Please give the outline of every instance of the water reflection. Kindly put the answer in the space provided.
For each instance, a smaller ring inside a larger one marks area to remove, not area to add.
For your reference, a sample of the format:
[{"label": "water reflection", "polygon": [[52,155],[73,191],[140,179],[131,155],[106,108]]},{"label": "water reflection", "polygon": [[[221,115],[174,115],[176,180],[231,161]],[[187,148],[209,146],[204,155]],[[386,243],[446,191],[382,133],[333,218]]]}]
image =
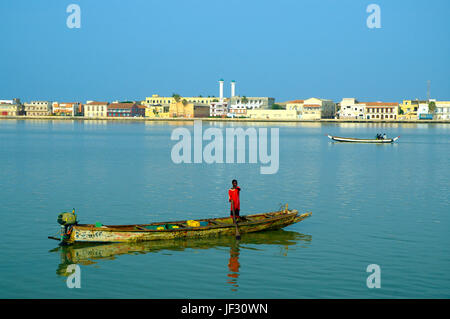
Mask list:
[{"label": "water reflection", "polygon": [[226,275],[229,277],[227,281],[228,284],[232,285],[231,291],[237,291],[238,286],[239,268],[240,268],[239,257],[240,251],[239,246],[239,242],[237,241],[236,240],[235,244],[230,247],[230,254],[228,266],[229,273]]},{"label": "water reflection", "polygon": [[229,256],[225,265],[227,283],[231,285],[231,291],[237,291],[240,268],[245,266],[240,263],[239,259],[246,251],[265,250],[264,245],[277,245],[281,247],[280,256],[287,256],[288,250],[297,247],[307,247],[312,240],[312,236],[293,231],[277,230],[256,233],[243,234],[241,240],[237,241],[233,236],[226,236],[215,238],[166,240],[162,241],[153,241],[134,243],[90,244],[78,244],[70,246],[57,247],[49,252],[60,252],[60,262],[56,271],[57,275],[62,276],[68,276],[67,267],[71,264],[77,264],[87,266],[96,264],[101,261],[110,260],[114,260],[121,255],[126,255],[156,253],[166,250],[175,251],[183,251],[187,249],[207,249],[223,247],[229,247]]}]

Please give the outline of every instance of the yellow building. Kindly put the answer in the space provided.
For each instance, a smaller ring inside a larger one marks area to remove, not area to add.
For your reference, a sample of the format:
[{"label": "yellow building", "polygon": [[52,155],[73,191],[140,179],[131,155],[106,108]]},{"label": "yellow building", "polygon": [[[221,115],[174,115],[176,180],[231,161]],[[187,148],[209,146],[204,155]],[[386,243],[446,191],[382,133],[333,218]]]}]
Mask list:
[{"label": "yellow building", "polygon": [[286,102],[286,110],[296,110],[300,115],[301,113],[303,108],[304,100],[294,100]]},{"label": "yellow building", "polygon": [[169,116],[176,118],[191,118],[208,117],[210,113],[210,107],[206,105],[197,105],[193,103],[174,102],[175,101],[170,104],[169,111]]},{"label": "yellow building", "polygon": [[145,117],[154,118],[168,118],[170,117],[169,106],[147,106],[145,110]]},{"label": "yellow building", "polygon": [[[145,101],[143,101],[143,104],[148,107],[151,106],[156,106],[160,105],[164,106],[168,106],[177,101],[175,99],[174,97],[163,97],[156,94],[155,94],[151,96],[153,97],[146,97]],[[179,103],[183,100],[185,100],[189,103],[193,103],[197,105],[205,105],[209,106],[212,102],[218,102],[220,98],[216,97],[180,97]],[[225,102],[229,99],[225,98],[222,100]]]},{"label": "yellow building", "polygon": [[417,114],[419,103],[421,101],[415,100],[403,100],[403,103],[399,104],[399,119],[412,120],[416,120],[417,118]]},{"label": "yellow building", "polygon": [[20,99],[15,99],[11,100],[0,100],[0,115],[3,116],[14,116],[23,115],[24,111],[24,106],[21,104]]},{"label": "yellow building", "polygon": [[298,112],[295,110],[272,109],[250,109],[248,110],[247,111],[247,117],[253,119],[287,120],[288,119],[297,119],[298,117]]},{"label": "yellow building", "polygon": [[325,99],[314,98],[310,98],[303,101],[302,110],[300,115],[301,119],[308,120],[318,120],[326,118],[334,118],[336,109],[336,105],[333,101]]}]

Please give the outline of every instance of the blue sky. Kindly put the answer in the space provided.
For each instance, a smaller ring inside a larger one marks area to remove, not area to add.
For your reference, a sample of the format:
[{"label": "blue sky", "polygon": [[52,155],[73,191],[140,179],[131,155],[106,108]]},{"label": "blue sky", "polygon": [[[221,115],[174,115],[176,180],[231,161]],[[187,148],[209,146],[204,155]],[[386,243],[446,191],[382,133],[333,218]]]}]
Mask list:
[{"label": "blue sky", "polygon": [[[151,94],[170,95],[175,92],[185,96],[200,95],[218,95],[218,78],[225,78],[225,96],[230,94],[229,80],[237,80],[236,91],[238,95],[275,97],[277,101],[313,97],[329,98],[337,101],[345,97],[356,97],[363,101],[375,100],[398,101],[404,98],[426,98],[426,82],[431,79],[431,97],[450,100],[450,0],[368,0],[278,0],[274,1],[254,0],[163,0],[68,0],[1,0],[0,8],[0,99],[18,97],[25,101],[39,99],[66,101],[143,99]],[[381,9],[381,29],[369,29],[366,25],[367,5],[377,3]],[[73,3],[81,7],[81,29],[69,29],[66,25],[67,16],[66,7]]]}]

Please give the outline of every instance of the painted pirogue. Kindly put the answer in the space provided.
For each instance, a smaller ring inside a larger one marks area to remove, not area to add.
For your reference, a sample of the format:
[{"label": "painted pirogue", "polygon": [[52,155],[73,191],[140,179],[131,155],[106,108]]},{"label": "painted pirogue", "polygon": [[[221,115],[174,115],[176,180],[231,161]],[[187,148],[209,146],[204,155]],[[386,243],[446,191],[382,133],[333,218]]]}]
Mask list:
[{"label": "painted pirogue", "polygon": [[360,143],[377,143],[381,144],[392,143],[396,141],[401,136],[393,137],[395,138],[377,139],[369,139],[351,138],[332,136],[327,134],[328,138],[332,139],[334,141],[341,142]]},{"label": "painted pirogue", "polygon": [[[203,237],[225,235],[235,235],[235,225],[231,217],[226,217],[222,218],[202,219],[187,221],[159,222],[155,223],[134,225],[110,225],[67,223],[61,223],[58,217],[58,222],[63,225],[61,232],[61,243],[65,244],[82,243],[135,242],[141,241],[162,240],[181,238],[188,238]],[[248,233],[269,230],[280,229],[287,226],[301,221],[311,215],[310,213],[299,214],[296,209],[288,210],[287,205],[284,210],[262,214],[242,216],[240,220],[237,224],[240,233]]]}]

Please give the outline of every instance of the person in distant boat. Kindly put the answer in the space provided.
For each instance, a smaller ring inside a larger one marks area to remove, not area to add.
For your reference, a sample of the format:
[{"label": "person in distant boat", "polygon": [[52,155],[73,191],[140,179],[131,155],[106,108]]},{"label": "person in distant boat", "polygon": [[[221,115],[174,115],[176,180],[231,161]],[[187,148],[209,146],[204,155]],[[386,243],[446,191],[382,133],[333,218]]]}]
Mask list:
[{"label": "person in distant boat", "polygon": [[387,136],[385,132],[383,135],[383,139],[387,139]]},{"label": "person in distant boat", "polygon": [[381,139],[381,135],[379,132],[376,136],[377,141],[378,140]]},{"label": "person in distant boat", "polygon": [[230,216],[233,217],[233,205],[234,203],[234,209],[236,218],[240,217],[239,216],[240,210],[240,199],[239,197],[241,189],[238,185],[238,183],[236,179],[232,180],[232,188],[230,188],[228,192],[229,198],[229,202],[233,201],[233,204],[231,205],[230,210]]}]

